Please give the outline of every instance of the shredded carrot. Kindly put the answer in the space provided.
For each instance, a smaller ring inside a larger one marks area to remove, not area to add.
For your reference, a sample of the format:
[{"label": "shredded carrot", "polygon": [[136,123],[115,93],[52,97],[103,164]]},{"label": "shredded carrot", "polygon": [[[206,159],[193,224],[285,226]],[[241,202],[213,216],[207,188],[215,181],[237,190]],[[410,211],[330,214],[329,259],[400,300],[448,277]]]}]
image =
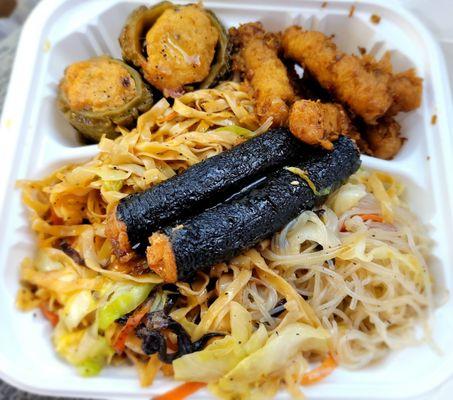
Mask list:
[{"label": "shredded carrot", "polygon": [[335,360],[330,353],[323,361],[319,366],[308,372],[303,375],[301,382],[302,385],[308,385],[316,383],[322,380],[332,373],[337,366],[337,364]]},{"label": "shredded carrot", "polygon": [[124,327],[120,331],[116,340],[113,346],[117,353],[119,354],[123,352],[125,348],[125,344],[128,336],[133,330],[141,321],[145,315],[149,312],[151,304],[148,302],[136,310],[128,319]]},{"label": "shredded carrot", "polygon": [[383,218],[381,216],[374,214],[359,214],[363,221],[369,221],[369,220],[377,222],[384,222]]},{"label": "shredded carrot", "polygon": [[155,400],[180,400],[184,399],[202,388],[207,385],[206,383],[194,382],[187,382],[177,387],[162,395],[157,396],[152,399]]},{"label": "shredded carrot", "polygon": [[166,116],[160,119],[159,120],[160,123],[169,121],[176,117],[179,114],[175,112],[172,112],[170,113]]},{"label": "shredded carrot", "polygon": [[[371,221],[383,223],[384,221],[382,217],[376,214],[358,214],[359,217],[364,221]],[[346,232],[347,230],[345,227],[344,223],[340,229],[340,232]]]},{"label": "shredded carrot", "polygon": [[56,326],[59,320],[59,316],[55,313],[49,310],[45,304],[43,303],[41,303],[39,307],[40,308],[43,315],[51,324],[54,328]]}]

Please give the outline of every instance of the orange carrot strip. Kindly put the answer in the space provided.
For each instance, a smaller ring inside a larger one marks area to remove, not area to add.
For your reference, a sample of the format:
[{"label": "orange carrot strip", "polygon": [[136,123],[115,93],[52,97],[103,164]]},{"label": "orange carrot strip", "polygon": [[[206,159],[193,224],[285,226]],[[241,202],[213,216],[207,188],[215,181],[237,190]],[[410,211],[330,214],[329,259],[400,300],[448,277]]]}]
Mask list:
[{"label": "orange carrot strip", "polygon": [[49,310],[45,304],[43,303],[41,303],[39,307],[40,308],[43,315],[51,324],[54,328],[56,326],[59,320],[59,316],[55,313]]},{"label": "orange carrot strip", "polygon": [[[364,221],[369,221],[369,220],[382,223],[384,222],[383,218],[381,216],[374,214],[356,214]],[[345,232],[347,231],[344,225],[344,223],[340,229],[340,232]]]},{"label": "orange carrot strip", "polygon": [[160,123],[169,121],[176,117],[179,114],[175,112],[172,112],[170,113],[166,116],[160,119],[159,120]]},{"label": "orange carrot strip", "polygon": [[322,380],[332,373],[337,366],[338,365],[330,353],[323,361],[319,366],[308,372],[303,375],[301,382],[302,385],[310,385],[318,382]]},{"label": "orange carrot strip", "polygon": [[204,387],[207,383],[193,382],[187,382],[177,387],[162,395],[157,396],[152,399],[154,400],[182,400]]},{"label": "orange carrot strip", "polygon": [[374,214],[359,214],[363,221],[367,221],[369,220],[377,222],[384,222],[383,218],[381,216]]},{"label": "orange carrot strip", "polygon": [[128,319],[125,325],[121,330],[113,346],[117,353],[122,353],[125,348],[125,344],[128,336],[133,330],[141,321],[145,315],[149,312],[151,304],[148,302],[135,311]]}]

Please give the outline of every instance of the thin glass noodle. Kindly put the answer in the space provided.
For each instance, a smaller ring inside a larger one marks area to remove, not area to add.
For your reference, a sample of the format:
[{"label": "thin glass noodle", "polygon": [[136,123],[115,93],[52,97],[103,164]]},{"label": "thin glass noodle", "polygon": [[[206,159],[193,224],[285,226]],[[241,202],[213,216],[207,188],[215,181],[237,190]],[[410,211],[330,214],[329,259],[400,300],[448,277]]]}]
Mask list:
[{"label": "thin glass noodle", "polygon": [[[125,356],[138,368],[141,385],[150,385],[159,370],[183,380],[206,382],[213,392],[224,398],[270,398],[283,383],[294,398],[301,396],[299,385],[311,361],[325,360],[352,368],[358,368],[384,356],[390,350],[416,343],[415,326],[418,321],[426,324],[432,305],[432,280],[425,261],[430,245],[417,221],[403,200],[403,186],[389,175],[360,170],[318,210],[304,212],[280,232],[225,264],[219,264],[199,274],[191,284],[178,282],[177,287],[183,300],[170,316],[182,325],[194,341],[211,332],[225,332],[225,337],[211,342],[203,351],[186,355],[174,361],[172,371],[155,356],[145,356],[137,337],[130,333],[125,342]],[[53,336],[56,351],[85,375],[95,375],[106,364],[124,359],[112,350],[123,329],[105,309],[117,298],[123,300],[130,293],[123,313],[141,314],[162,307],[163,299],[147,300],[152,288],[162,280],[141,264],[120,264],[113,255],[110,242],[105,238],[105,220],[107,213],[121,198],[154,185],[197,163],[268,129],[272,120],[259,127],[251,95],[238,83],[226,82],[215,88],[188,93],[175,100],[172,106],[163,98],[138,119],[137,127],[131,130],[121,129],[121,135],[113,140],[104,137],[99,144],[99,154],[85,163],[65,166],[42,180],[20,182],[24,202],[31,211],[31,226],[37,235],[38,251],[35,257],[24,260],[21,270],[22,288],[18,297],[19,307],[26,309],[42,306],[46,312],[55,314],[58,321]]]}]

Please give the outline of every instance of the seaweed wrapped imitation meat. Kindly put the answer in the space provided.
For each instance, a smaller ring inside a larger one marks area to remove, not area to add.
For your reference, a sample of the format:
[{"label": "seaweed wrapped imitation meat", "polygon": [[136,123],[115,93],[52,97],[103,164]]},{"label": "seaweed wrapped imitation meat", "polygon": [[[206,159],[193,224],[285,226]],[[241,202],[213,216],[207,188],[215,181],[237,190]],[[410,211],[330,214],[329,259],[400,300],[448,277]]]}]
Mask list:
[{"label": "seaweed wrapped imitation meat", "polygon": [[305,152],[313,151],[296,138],[287,129],[273,129],[236,147],[193,166],[184,172],[143,192],[131,195],[120,201],[114,213],[110,216],[107,228],[107,235],[112,241],[117,255],[124,260],[130,259],[132,252],[144,253],[150,235],[168,225],[172,225],[193,214],[215,205],[240,191],[275,169],[291,162]]},{"label": "seaweed wrapped imitation meat", "polygon": [[263,180],[260,185],[239,199],[225,202],[152,235],[150,239],[150,245],[147,249],[147,258],[149,266],[167,282],[190,279],[196,271],[218,263],[228,261],[242,251],[253,246],[282,228],[303,211],[310,209],[323,202],[327,194],[339,187],[345,180],[360,167],[359,151],[353,141],[345,136],[341,136],[331,152],[319,149],[313,149],[310,155],[299,161],[294,168],[279,168]]}]

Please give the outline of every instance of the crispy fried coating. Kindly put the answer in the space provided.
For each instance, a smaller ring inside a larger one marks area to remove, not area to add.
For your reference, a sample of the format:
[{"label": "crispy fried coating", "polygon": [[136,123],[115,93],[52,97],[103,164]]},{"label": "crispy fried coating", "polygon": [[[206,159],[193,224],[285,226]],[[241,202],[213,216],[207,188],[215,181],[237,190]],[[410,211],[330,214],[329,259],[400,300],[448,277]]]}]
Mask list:
[{"label": "crispy fried coating", "polygon": [[414,69],[409,69],[409,70],[396,74],[393,78],[391,84],[391,89],[393,97],[393,103],[387,114],[390,115],[395,115],[399,112],[408,112],[418,108],[421,104],[422,90],[422,79],[417,76]]},{"label": "crispy fried coating", "polygon": [[148,32],[146,36],[146,48],[148,56],[147,63],[143,67],[145,78],[166,95],[176,95],[182,91],[184,85],[202,81],[209,73],[211,64],[213,60],[217,43],[219,39],[219,33],[204,10],[199,5],[187,5],[189,6],[168,9],[162,14]]},{"label": "crispy fried coating", "polygon": [[374,124],[378,118],[386,113],[393,101],[389,88],[390,76],[379,69],[362,62],[360,58],[340,52],[330,38],[320,32],[306,31],[299,27],[293,26],[285,30],[282,39],[282,45],[286,56],[297,61],[307,68],[323,87],[334,92],[338,99],[349,106],[352,111],[361,117],[369,124]]},{"label": "crispy fried coating", "polygon": [[365,55],[362,57],[362,61],[367,68],[371,68],[380,73],[390,75],[389,88],[393,101],[391,106],[386,113],[387,116],[393,116],[400,112],[409,112],[419,107],[421,103],[422,92],[423,88],[422,86],[423,80],[417,76],[415,70],[412,68],[394,75],[390,57],[390,52],[386,52],[382,58],[377,62],[371,55]]},{"label": "crispy fried coating", "polygon": [[404,142],[404,139],[400,137],[401,126],[391,117],[385,117],[380,120],[378,124],[373,126],[367,126],[365,130],[364,135],[369,147],[370,154],[376,157],[383,159],[390,160],[398,153]]},{"label": "crispy fried coating", "polygon": [[375,124],[378,118],[385,114],[391,105],[393,100],[389,87],[390,79],[389,75],[372,68],[366,68],[358,57],[351,55],[344,55],[341,59],[332,66],[336,96],[343,102],[349,106],[353,112],[360,116],[369,124]]},{"label": "crispy fried coating", "polygon": [[283,33],[282,40],[282,45],[285,56],[295,60],[308,69],[309,71],[324,88],[328,90],[334,90],[334,81],[332,78],[332,72],[331,68],[337,61],[337,48],[330,38],[320,32],[314,31],[304,31],[300,28],[294,26],[289,28]]},{"label": "crispy fried coating", "polygon": [[347,135],[351,130],[351,125],[348,117],[342,106],[338,104],[328,103],[322,103],[318,101],[306,100],[299,100],[292,105],[289,118],[289,129],[294,135],[304,142],[311,145],[320,145],[330,151],[333,147],[332,141],[337,140],[340,135]]},{"label": "crispy fried coating", "polygon": [[265,122],[269,117],[273,118],[273,126],[280,126],[286,124],[289,112],[288,106],[294,99],[294,93],[290,83],[286,69],[284,65],[278,56],[279,44],[277,36],[266,32],[260,22],[243,24],[237,29],[234,28],[230,29],[230,34],[234,44],[239,50],[234,60],[233,68],[243,74],[252,87],[256,101],[256,109],[261,123]]},{"label": "crispy fried coating", "polygon": [[72,64],[65,70],[65,74],[60,86],[66,97],[70,108],[74,111],[102,111],[112,108],[119,107],[125,104],[136,96],[135,81],[124,67],[106,57],[98,57],[88,60],[79,62]]}]

